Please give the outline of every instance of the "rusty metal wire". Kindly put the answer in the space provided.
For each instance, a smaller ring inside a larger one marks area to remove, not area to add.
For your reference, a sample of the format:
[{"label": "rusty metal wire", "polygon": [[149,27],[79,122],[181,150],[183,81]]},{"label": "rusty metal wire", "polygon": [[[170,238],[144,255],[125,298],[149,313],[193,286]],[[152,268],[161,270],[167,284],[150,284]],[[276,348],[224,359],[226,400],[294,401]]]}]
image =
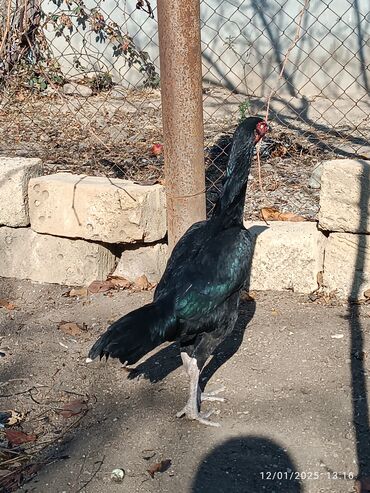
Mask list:
[{"label": "rusty metal wire", "polygon": [[[261,148],[263,189],[259,186],[257,169],[253,166],[247,200],[247,216],[257,218],[261,207],[268,206],[304,215],[309,218],[315,217],[318,207],[318,190],[308,186],[313,169],[323,160],[338,157],[370,157],[370,66],[370,18],[365,0],[239,0],[201,0],[204,108],[207,197],[210,210],[220,189],[227,159],[232,132],[239,120],[251,114],[265,115],[268,100],[273,131]],[[147,183],[163,180],[163,154],[152,146],[163,141],[162,132],[156,11],[154,2],[133,2],[66,0],[24,0],[15,4],[14,0],[0,0],[0,146],[0,155],[41,156],[47,173],[64,171],[121,177]]]}]

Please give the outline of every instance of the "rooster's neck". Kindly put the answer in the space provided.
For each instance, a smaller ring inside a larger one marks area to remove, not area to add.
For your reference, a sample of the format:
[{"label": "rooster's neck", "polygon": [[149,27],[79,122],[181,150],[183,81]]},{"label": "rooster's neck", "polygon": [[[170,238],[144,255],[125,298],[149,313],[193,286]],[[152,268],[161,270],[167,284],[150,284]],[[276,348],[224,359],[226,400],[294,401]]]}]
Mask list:
[{"label": "rooster's neck", "polygon": [[235,140],[233,144],[228,163],[226,173],[226,179],[224,183],[223,190],[215,208],[214,215],[218,215],[222,214],[226,216],[231,223],[243,224],[244,207],[249,174],[251,166],[254,148],[253,141],[249,139],[243,142]]}]

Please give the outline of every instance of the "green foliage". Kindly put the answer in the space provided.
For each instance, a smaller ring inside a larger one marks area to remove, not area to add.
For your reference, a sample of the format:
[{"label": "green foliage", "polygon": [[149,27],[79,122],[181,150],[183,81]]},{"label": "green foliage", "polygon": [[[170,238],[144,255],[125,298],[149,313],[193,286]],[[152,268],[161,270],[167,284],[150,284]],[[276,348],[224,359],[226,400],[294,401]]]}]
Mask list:
[{"label": "green foliage", "polygon": [[111,75],[107,72],[102,72],[92,77],[89,81],[89,85],[94,92],[97,93],[106,91],[110,90],[113,86],[113,80]]},{"label": "green foliage", "polygon": [[[52,0],[54,4],[58,7],[58,10],[47,16],[44,14],[45,22],[45,26],[50,25],[52,26],[57,37],[63,36],[66,41],[70,42],[72,34],[82,31],[90,32],[95,35],[95,42],[100,44],[109,43],[112,45],[112,55],[116,58],[123,58],[129,67],[136,67],[140,73],[144,75],[144,87],[157,87],[159,84],[159,76],[154,65],[151,61],[148,53],[138,48],[133,39],[127,32],[123,32],[118,24],[106,18],[104,14],[97,7],[89,9],[86,5],[83,0]],[[103,79],[96,80],[94,89],[99,90],[105,90],[107,86],[106,74],[102,73]],[[82,66],[77,56],[74,57],[74,67],[82,67]]]},{"label": "green foliage", "polygon": [[248,100],[247,98],[244,102],[240,103],[238,107],[239,113],[239,121],[241,122],[245,120],[249,115],[250,117],[250,106],[251,106],[249,98]]},{"label": "green foliage", "polygon": [[44,91],[47,87],[52,86],[59,86],[63,85],[66,81],[60,66],[58,62],[50,56],[45,56],[45,53],[35,64],[31,64],[28,66],[29,78],[29,82],[28,84],[31,89],[36,90],[40,92]]},{"label": "green foliage", "polygon": [[[51,0],[55,6],[54,12],[48,13],[44,12],[38,3],[34,2],[35,13],[24,21],[21,33],[19,25],[14,25],[10,31],[4,31],[4,19],[0,16],[0,43],[3,47],[4,56],[0,60],[0,87],[10,84],[17,83],[27,87],[33,91],[41,92],[51,85],[60,85],[66,82],[59,65],[54,57],[50,43],[45,35],[45,31],[53,29],[56,37],[63,37],[74,51],[71,41],[72,36],[78,32],[83,35],[84,59],[80,51],[75,52],[73,63],[74,67],[86,78],[87,72],[91,72],[91,66],[96,74],[89,82],[94,92],[109,90],[113,85],[112,77],[105,69],[98,66],[93,55],[94,63],[90,63],[89,69],[84,67],[86,60],[86,46],[87,40],[93,39],[97,43],[110,45],[113,57],[122,59],[130,67],[135,67],[144,77],[143,83],[145,87],[157,87],[159,83],[159,75],[147,52],[139,49],[136,45],[133,38],[116,23],[111,21],[100,11],[99,7],[91,8],[87,7],[83,0]],[[137,8],[145,9],[145,3],[148,7],[147,12],[152,16],[149,0],[138,1]],[[3,41],[4,32],[8,33]]]}]

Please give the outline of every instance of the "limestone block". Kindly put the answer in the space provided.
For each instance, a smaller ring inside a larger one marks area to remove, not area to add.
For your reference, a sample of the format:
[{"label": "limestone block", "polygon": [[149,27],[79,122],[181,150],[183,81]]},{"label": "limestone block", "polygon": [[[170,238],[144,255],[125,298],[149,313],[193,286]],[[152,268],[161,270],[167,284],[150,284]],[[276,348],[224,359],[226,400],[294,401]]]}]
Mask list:
[{"label": "limestone block", "polygon": [[317,275],[323,268],[324,247],[326,238],[317,228],[316,222],[270,222],[268,228],[264,222],[248,222],[244,224],[255,238],[255,245],[252,264],[249,289],[264,290],[291,290],[302,293],[309,293],[318,288]]},{"label": "limestone block", "polygon": [[370,288],[370,236],[345,233],[331,233],[326,244],[323,279],[324,289],[329,292],[336,291],[339,297],[355,299],[359,299],[364,298],[364,291]]},{"label": "limestone block", "polygon": [[366,233],[370,233],[370,163],[364,160],[338,159],[337,160],[327,161],[323,168],[321,180],[319,223],[321,228],[328,231],[341,232]]},{"label": "limestone block", "polygon": [[145,274],[149,281],[158,283],[165,269],[167,262],[167,257],[168,249],[167,244],[156,244],[137,248],[124,250],[119,261],[116,269],[114,275],[126,278],[133,281],[142,275]]},{"label": "limestone block", "polygon": [[325,165],[326,161],[325,161],[318,163],[315,167],[312,172],[309,180],[308,185],[311,189],[320,189],[321,187],[321,178],[323,169]]},{"label": "limestone block", "polygon": [[112,271],[115,265],[115,257],[106,246],[81,240],[74,240],[35,233],[29,228],[18,228],[0,227],[0,276],[67,285],[86,285],[95,280],[104,280]]},{"label": "limestone block", "polygon": [[84,97],[88,97],[92,95],[93,93],[92,89],[90,87],[79,84],[73,83],[67,83],[63,86],[62,90],[64,94],[69,95],[75,95]]},{"label": "limestone block", "polygon": [[0,225],[5,225],[15,227],[26,226],[29,224],[28,203],[27,195],[28,191],[28,183],[30,178],[42,174],[42,169],[41,160],[36,158],[14,157],[0,157]]},{"label": "limestone block", "polygon": [[115,179],[110,180],[104,177],[95,177],[62,173],[42,177],[31,180],[29,186],[29,201],[31,225],[32,229],[38,232],[67,237],[88,239],[110,243],[131,243],[139,241],[152,242],[162,239],[166,233],[165,195],[163,185],[145,186],[137,185],[130,181]]}]

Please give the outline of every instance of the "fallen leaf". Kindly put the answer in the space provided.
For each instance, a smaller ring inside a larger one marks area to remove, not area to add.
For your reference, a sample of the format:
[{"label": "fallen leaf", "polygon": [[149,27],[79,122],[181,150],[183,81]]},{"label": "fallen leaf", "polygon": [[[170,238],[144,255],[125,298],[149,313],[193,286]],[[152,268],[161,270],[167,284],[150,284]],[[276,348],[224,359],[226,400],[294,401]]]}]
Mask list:
[{"label": "fallen leaf", "polygon": [[68,335],[74,336],[78,336],[82,334],[87,331],[87,327],[84,323],[82,326],[74,322],[71,322],[61,321],[58,327],[61,331]]},{"label": "fallen leaf", "polygon": [[288,212],[284,213],[275,208],[271,207],[265,207],[260,209],[261,218],[265,221],[279,221],[302,222],[307,220],[302,216],[297,215],[293,213]]},{"label": "fallen leaf", "polygon": [[240,296],[240,300],[248,302],[249,301],[255,301],[256,295],[256,294],[257,293],[253,292],[242,291]]},{"label": "fallen leaf", "polygon": [[9,491],[9,492],[18,490],[22,482],[30,480],[40,469],[44,463],[40,462],[36,464],[23,465],[10,472],[10,474],[4,475],[1,476],[1,491]]},{"label": "fallen leaf", "polygon": [[23,443],[32,442],[36,441],[37,438],[35,434],[27,434],[21,431],[7,429],[6,431],[5,429],[5,434],[7,439],[11,445],[11,446],[15,446],[23,444]]},{"label": "fallen leaf", "polygon": [[25,418],[25,414],[24,413],[13,410],[8,410],[4,411],[0,411],[0,421],[1,425],[6,426],[12,426],[17,425],[22,422]]},{"label": "fallen leaf", "polygon": [[127,289],[131,286],[131,282],[129,280],[122,277],[117,276],[113,276],[109,278],[109,280],[115,288],[122,289]]},{"label": "fallen leaf", "polygon": [[105,280],[107,281],[94,281],[89,285],[88,290],[89,292],[94,294],[102,292],[106,292],[114,288],[113,283],[109,280]]},{"label": "fallen leaf", "polygon": [[364,291],[364,297],[369,299],[370,297],[370,288]]},{"label": "fallen leaf", "polygon": [[151,285],[150,284],[146,276],[144,275],[141,276],[135,280],[135,287],[139,288],[141,290],[149,290]]},{"label": "fallen leaf", "polygon": [[317,282],[320,288],[321,286],[322,288],[323,282],[323,271],[319,271],[317,274]]},{"label": "fallen leaf", "polygon": [[4,299],[0,299],[0,307],[6,308],[8,310],[13,310],[17,307],[14,304]]},{"label": "fallen leaf", "polygon": [[159,180],[155,178],[151,179],[138,181],[134,181],[134,183],[143,186],[151,186],[159,183]]},{"label": "fallen leaf", "polygon": [[161,462],[153,464],[150,467],[147,471],[150,475],[153,479],[154,478],[154,474],[159,472],[162,473],[168,470],[171,466],[171,460],[169,459],[165,459],[167,460],[162,460]]},{"label": "fallen leaf", "polygon": [[88,288],[84,287],[80,287],[82,288],[73,288],[66,294],[70,297],[84,297],[88,296]]},{"label": "fallen leaf", "polygon": [[84,412],[88,409],[86,401],[82,399],[77,399],[67,403],[64,405],[62,411],[59,413],[65,418],[69,418],[80,414]]},{"label": "fallen leaf", "polygon": [[272,157],[281,157],[285,156],[288,152],[288,151],[287,147],[283,145],[279,145],[272,153]]}]

